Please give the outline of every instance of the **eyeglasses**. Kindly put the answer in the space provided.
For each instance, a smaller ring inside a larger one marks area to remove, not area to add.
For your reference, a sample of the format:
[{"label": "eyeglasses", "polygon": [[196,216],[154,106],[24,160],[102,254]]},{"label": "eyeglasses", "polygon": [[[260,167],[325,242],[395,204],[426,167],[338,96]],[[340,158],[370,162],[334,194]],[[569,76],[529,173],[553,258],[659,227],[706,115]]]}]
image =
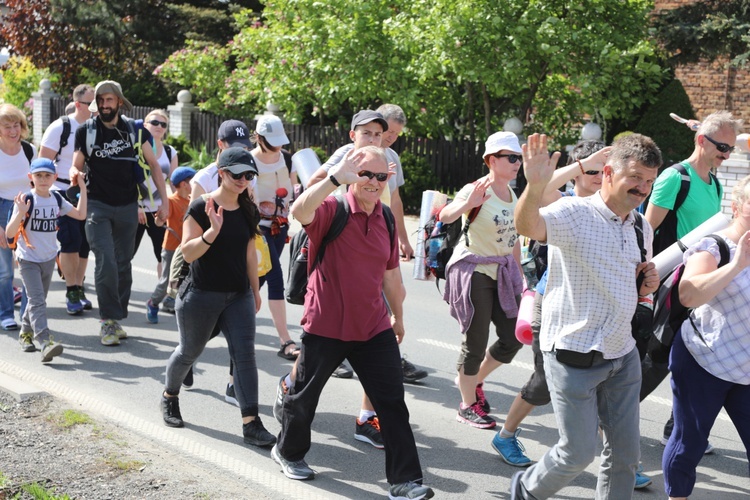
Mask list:
[{"label": "eyeglasses", "polygon": [[506,157],[510,163],[522,162],[522,155],[514,154],[502,154],[499,153],[492,155],[497,158],[501,158]]},{"label": "eyeglasses", "polygon": [[167,128],[167,122],[166,122],[153,119],[151,120],[149,120],[148,123],[153,126],[160,126],[163,128]]},{"label": "eyeglasses", "polygon": [[602,171],[592,170],[588,170],[584,172],[586,176],[587,175],[591,176],[604,173]]},{"label": "eyeglasses", "polygon": [[253,171],[248,171],[236,174],[228,171],[226,172],[235,180],[240,180],[243,178],[248,181],[250,181],[254,179],[256,175]]},{"label": "eyeglasses", "polygon": [[91,104],[91,102],[81,101],[75,101],[83,105],[87,106]]},{"label": "eyeglasses", "polygon": [[369,179],[373,179],[371,178],[375,177],[377,181],[382,182],[386,181],[388,178],[389,174],[387,173],[375,173],[365,170],[358,172],[358,176],[363,176],[368,178]]},{"label": "eyeglasses", "polygon": [[729,144],[718,142],[706,135],[703,136],[710,142],[715,145],[716,148],[719,152],[724,153],[730,153],[734,151],[735,147],[729,145]]}]

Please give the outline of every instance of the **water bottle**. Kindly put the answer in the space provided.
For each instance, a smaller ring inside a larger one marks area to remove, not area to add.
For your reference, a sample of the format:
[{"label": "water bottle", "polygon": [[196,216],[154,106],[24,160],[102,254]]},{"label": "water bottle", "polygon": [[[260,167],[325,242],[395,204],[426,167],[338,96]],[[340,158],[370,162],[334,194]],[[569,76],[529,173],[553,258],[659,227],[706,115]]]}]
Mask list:
[{"label": "water bottle", "polygon": [[438,263],[437,260],[437,256],[442,242],[442,238],[432,238],[429,240],[428,255],[428,266],[431,268],[437,268]]}]

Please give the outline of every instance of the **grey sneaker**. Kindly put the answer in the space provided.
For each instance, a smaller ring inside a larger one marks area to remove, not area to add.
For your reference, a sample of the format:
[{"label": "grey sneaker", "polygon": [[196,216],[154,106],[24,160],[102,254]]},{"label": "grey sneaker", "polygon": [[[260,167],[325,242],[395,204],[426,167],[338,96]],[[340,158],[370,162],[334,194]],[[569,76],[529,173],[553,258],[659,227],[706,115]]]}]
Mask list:
[{"label": "grey sneaker", "polygon": [[101,322],[100,337],[101,343],[106,346],[115,346],[120,344],[120,338],[116,332],[115,325],[116,322],[113,320],[106,320]]},{"label": "grey sneaker", "polygon": [[428,499],[433,497],[434,493],[432,489],[415,482],[409,482],[392,485],[389,489],[389,499],[394,500],[415,500]]},{"label": "grey sneaker", "polygon": [[58,356],[63,353],[63,348],[62,344],[56,343],[53,339],[51,335],[48,340],[42,343],[41,353],[43,358],[40,360],[44,363],[51,361],[54,357]]},{"label": "grey sneaker", "polygon": [[245,443],[255,446],[263,447],[272,445],[276,443],[276,437],[266,430],[263,425],[260,417],[256,415],[255,419],[246,424],[242,425],[243,438]]},{"label": "grey sneaker", "polygon": [[18,340],[21,347],[24,352],[33,352],[37,350],[33,342],[33,333],[29,331],[24,331],[22,330],[19,334]]},{"label": "grey sneaker", "polygon": [[279,453],[276,445],[275,444],[271,451],[271,456],[275,462],[280,465],[285,476],[291,479],[300,480],[310,480],[315,478],[315,471],[310,468],[304,460],[294,461],[294,462],[284,459]]},{"label": "grey sneaker", "polygon": [[122,327],[117,321],[112,320],[114,324],[114,326],[115,332],[118,337],[118,339],[126,339],[128,336],[126,332]]}]

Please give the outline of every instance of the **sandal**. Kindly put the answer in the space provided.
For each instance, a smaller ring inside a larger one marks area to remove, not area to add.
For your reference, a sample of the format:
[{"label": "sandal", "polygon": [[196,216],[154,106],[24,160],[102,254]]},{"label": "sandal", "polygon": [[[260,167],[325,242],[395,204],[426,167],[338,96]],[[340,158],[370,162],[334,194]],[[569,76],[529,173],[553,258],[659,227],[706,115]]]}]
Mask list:
[{"label": "sandal", "polygon": [[[299,354],[300,350],[295,341],[289,340],[282,344],[280,349],[277,353],[278,356],[287,360],[296,360]],[[294,345],[295,347],[291,352],[287,352],[286,348],[291,345]]]}]

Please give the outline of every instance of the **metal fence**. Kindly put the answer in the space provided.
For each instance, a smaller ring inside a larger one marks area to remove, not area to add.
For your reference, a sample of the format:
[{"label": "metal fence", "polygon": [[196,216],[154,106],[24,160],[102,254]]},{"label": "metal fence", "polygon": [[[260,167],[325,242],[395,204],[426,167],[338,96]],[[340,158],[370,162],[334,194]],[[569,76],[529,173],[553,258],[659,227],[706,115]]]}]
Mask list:
[{"label": "metal fence", "polygon": [[[436,176],[437,182],[435,188],[445,192],[452,192],[477,179],[486,173],[482,158],[483,144],[475,141],[462,140],[430,139],[408,136],[401,136],[392,147],[399,155],[406,151],[417,157],[425,159]],[[338,148],[350,142],[349,131],[333,126],[327,126],[286,124],[285,129],[291,142],[288,148],[291,152],[310,147],[319,147],[330,155]],[[223,121],[230,119],[242,120],[253,131],[256,123],[255,117],[235,117],[221,116],[206,112],[193,112],[191,116],[191,146],[201,148],[204,144],[210,152],[216,150],[218,128]],[[62,115],[67,101],[62,98],[54,98],[51,104],[52,120]],[[135,105],[129,116],[136,119],[142,119],[155,108]]]}]

